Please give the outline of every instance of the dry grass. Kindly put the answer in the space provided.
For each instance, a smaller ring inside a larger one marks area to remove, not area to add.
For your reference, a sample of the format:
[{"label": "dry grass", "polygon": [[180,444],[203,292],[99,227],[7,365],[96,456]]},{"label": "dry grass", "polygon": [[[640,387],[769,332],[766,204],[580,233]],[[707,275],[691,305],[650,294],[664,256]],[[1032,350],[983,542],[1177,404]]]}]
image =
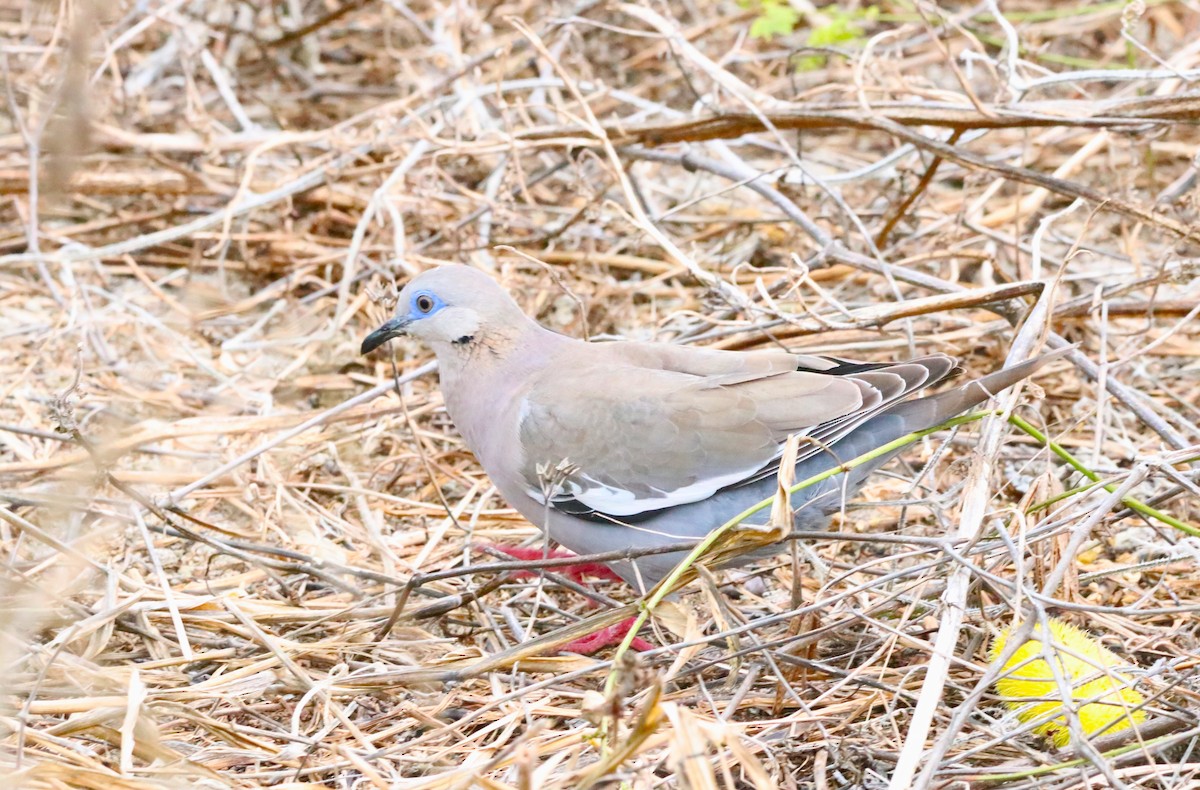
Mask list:
[{"label": "dry grass", "polygon": [[[1030,508],[1087,481],[1031,438],[996,420],[920,442],[824,534],[745,571],[705,574],[654,616],[656,651],[615,664],[602,657],[516,656],[518,644],[604,611],[558,583],[455,570],[495,562],[473,544],[536,542],[537,530],[505,507],[448,423],[424,350],[397,343],[395,363],[356,355],[359,339],[388,315],[396,283],[429,265],[460,260],[495,272],[546,325],[574,335],[622,335],[741,349],[771,345],[874,359],[946,350],[976,374],[1002,365],[1011,346],[1080,344],[1011,405],[1110,484],[1191,524],[1200,523],[1200,353],[1196,152],[1200,137],[1200,9],[1195,2],[1004,2],[946,15],[896,0],[875,19],[854,2],[810,12],[795,33],[768,42],[747,37],[760,3],[385,2],[1,1],[3,112],[0,117],[0,536],[3,558],[0,718],[7,786],[38,788],[256,787],[704,787],[1197,786],[1197,539],[1092,490]],[[1063,754],[1019,728],[992,693],[985,645],[998,624],[1051,612],[1086,626],[1139,667],[1139,682],[1178,748],[1144,738],[1118,754],[1112,742]],[[803,49],[810,28],[828,27],[849,11],[859,33],[820,52]],[[389,635],[376,637],[413,575],[446,572],[413,589]],[[623,584],[594,584],[609,603],[636,599]]]}]

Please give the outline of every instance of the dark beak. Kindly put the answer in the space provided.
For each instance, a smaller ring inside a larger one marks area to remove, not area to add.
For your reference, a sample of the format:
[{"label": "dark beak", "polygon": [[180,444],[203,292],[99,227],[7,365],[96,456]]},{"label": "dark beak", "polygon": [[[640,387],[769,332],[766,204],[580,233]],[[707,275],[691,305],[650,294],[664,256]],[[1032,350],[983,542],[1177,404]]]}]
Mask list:
[{"label": "dark beak", "polygon": [[395,318],[385,323],[376,330],[368,335],[361,343],[361,353],[365,355],[369,353],[393,338],[405,334],[406,328],[411,321],[407,318]]}]

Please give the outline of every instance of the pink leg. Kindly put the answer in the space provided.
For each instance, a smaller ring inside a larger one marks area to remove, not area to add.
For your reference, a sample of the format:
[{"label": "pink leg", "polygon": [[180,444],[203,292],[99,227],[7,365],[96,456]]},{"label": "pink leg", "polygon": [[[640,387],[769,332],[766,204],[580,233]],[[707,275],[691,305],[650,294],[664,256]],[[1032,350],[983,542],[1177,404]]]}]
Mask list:
[{"label": "pink leg", "polygon": [[[636,618],[631,617],[614,625],[599,630],[593,633],[562,645],[559,649],[560,653],[576,653],[584,655],[591,655],[606,647],[619,645],[635,623]],[[653,649],[653,645],[639,637],[635,637],[631,643],[631,649],[638,651],[645,651]]]},{"label": "pink leg", "polygon": [[[630,618],[565,644],[558,649],[560,653],[570,652],[585,655],[591,655],[604,648],[619,645],[632,627],[636,618]],[[560,573],[581,584],[586,577],[615,581],[622,581],[621,577],[604,564],[591,562],[548,569]],[[549,558],[559,559],[575,556],[566,551],[557,549],[546,552],[541,547],[516,547],[487,544],[478,544],[494,549],[518,560],[533,561]],[[640,651],[652,650],[654,645],[636,636],[631,643],[632,650]],[[509,573],[512,578],[527,578],[536,575],[533,571],[520,570]]]},{"label": "pink leg", "polygon": [[[547,569],[552,572],[560,573],[576,582],[583,583],[585,576],[609,581],[622,581],[621,577],[604,564],[591,562],[555,567]],[[518,560],[535,561],[546,559],[563,559],[575,556],[566,550],[557,549],[546,552],[540,547],[517,547],[488,544],[478,544],[496,550]],[[534,571],[513,571],[514,578],[526,578],[534,576]]]}]

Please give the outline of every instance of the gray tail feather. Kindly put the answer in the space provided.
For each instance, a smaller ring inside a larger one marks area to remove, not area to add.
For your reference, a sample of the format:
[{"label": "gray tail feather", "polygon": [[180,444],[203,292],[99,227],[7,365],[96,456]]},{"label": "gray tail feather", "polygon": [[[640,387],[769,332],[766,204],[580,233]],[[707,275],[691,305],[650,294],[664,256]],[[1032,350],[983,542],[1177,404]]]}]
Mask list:
[{"label": "gray tail feather", "polygon": [[[1045,365],[1069,352],[1073,347],[1060,349],[992,373],[936,395],[904,401],[871,418],[835,444],[836,460],[828,453],[820,453],[798,465],[797,480],[856,457],[913,432],[933,427],[986,401],[994,395],[1026,378]],[[884,465],[905,448],[901,448],[850,471],[846,484],[853,489],[872,473]]]},{"label": "gray tail feather", "polygon": [[992,373],[936,395],[905,401],[886,412],[901,417],[909,427],[904,433],[926,429],[934,426],[985,402],[990,398],[1026,378],[1048,363],[1073,350],[1074,346],[1057,350]]}]

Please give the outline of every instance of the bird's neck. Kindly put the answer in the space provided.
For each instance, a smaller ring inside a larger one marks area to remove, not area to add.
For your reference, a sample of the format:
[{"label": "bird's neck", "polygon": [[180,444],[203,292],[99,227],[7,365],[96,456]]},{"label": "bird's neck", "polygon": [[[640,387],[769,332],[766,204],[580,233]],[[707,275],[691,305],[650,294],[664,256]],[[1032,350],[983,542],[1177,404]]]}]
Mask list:
[{"label": "bird's neck", "polygon": [[485,436],[496,435],[489,428],[507,412],[523,394],[529,380],[543,369],[561,345],[580,342],[552,332],[531,321],[527,323],[505,326],[501,331],[482,331],[468,341],[442,344],[436,349],[441,387],[448,412],[471,449],[478,455],[487,452],[482,443]]},{"label": "bird's neck", "polygon": [[514,362],[519,363],[527,348],[536,341],[536,336],[546,331],[532,321],[513,324],[476,327],[469,333],[449,341],[440,341],[432,345],[443,376],[443,387],[445,387],[445,375],[450,372],[452,378],[486,375],[489,370],[510,367]]}]

